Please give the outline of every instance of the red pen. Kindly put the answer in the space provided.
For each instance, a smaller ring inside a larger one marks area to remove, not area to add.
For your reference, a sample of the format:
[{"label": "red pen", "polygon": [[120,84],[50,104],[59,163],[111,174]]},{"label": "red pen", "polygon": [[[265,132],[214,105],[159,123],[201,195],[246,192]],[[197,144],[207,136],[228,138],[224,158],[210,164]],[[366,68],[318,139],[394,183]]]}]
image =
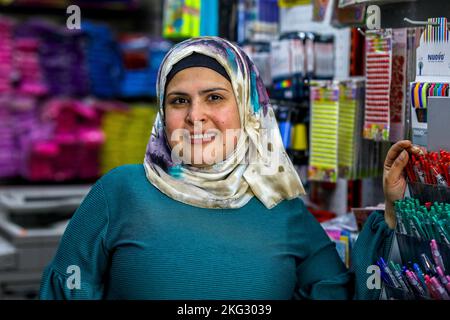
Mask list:
[{"label": "red pen", "polygon": [[431,169],[437,185],[440,186],[448,187],[448,185],[445,178],[444,177],[441,173],[438,167],[431,165]]},{"label": "red pen", "polygon": [[419,161],[416,161],[414,168],[416,175],[421,183],[427,183],[426,178],[425,172],[422,170],[421,165]]}]

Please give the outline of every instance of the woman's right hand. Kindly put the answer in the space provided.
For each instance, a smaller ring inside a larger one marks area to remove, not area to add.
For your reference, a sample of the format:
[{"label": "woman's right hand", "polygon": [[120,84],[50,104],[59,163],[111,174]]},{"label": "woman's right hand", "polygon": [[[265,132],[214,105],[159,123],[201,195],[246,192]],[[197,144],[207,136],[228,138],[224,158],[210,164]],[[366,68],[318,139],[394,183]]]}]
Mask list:
[{"label": "woman's right hand", "polygon": [[394,144],[389,150],[384,163],[383,182],[383,187],[385,198],[385,218],[386,222],[391,229],[395,228],[396,221],[395,217],[394,206],[395,201],[403,198],[407,185],[405,177],[404,170],[409,160],[410,154],[419,155],[427,153],[424,148],[413,145],[411,141],[407,140],[402,140]]}]

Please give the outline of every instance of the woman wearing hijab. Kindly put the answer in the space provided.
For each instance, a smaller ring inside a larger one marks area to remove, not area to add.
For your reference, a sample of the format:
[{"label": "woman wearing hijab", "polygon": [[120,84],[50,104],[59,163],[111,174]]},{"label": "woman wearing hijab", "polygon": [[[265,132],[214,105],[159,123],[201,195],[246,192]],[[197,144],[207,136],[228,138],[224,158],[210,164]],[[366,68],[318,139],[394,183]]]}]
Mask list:
[{"label": "woman wearing hijab", "polygon": [[392,202],[402,197],[406,185],[401,172],[408,159],[408,152],[419,152],[409,141],[398,142],[389,152],[385,167],[386,221],[381,213],[375,212],[369,217],[354,249],[353,270],[347,270],[338,255],[333,243],[299,198],[305,192],[300,179],[284,149],[274,114],[263,84],[254,65],[243,51],[228,41],[213,36],[187,40],[177,45],[167,54],[160,68],[157,86],[159,110],[148,145],[143,165],[127,165],[116,168],[98,180],[71,219],[54,259],[44,272],[40,295],[41,299],[323,299],[377,299],[381,290],[367,290],[367,266],[374,264],[378,256],[387,257],[395,224],[392,211]]}]

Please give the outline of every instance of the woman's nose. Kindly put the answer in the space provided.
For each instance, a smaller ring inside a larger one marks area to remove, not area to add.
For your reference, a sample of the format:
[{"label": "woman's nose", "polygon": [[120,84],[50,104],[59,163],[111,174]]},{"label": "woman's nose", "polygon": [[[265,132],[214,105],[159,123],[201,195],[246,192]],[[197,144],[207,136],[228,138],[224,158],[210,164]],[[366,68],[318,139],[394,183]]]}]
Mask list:
[{"label": "woman's nose", "polygon": [[198,101],[193,101],[190,106],[189,111],[187,116],[187,120],[191,125],[195,125],[196,121],[198,123],[202,123],[206,122],[207,119],[207,115],[205,111],[206,111],[202,103]]}]

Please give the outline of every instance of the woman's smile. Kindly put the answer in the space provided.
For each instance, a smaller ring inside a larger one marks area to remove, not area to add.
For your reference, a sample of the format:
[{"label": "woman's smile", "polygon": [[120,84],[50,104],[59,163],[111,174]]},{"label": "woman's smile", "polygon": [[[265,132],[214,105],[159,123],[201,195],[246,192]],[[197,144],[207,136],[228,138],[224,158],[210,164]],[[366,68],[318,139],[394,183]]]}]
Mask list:
[{"label": "woman's smile", "polygon": [[194,144],[206,144],[211,142],[214,141],[217,134],[215,133],[205,133],[201,134],[193,134],[189,135],[189,143]]}]

